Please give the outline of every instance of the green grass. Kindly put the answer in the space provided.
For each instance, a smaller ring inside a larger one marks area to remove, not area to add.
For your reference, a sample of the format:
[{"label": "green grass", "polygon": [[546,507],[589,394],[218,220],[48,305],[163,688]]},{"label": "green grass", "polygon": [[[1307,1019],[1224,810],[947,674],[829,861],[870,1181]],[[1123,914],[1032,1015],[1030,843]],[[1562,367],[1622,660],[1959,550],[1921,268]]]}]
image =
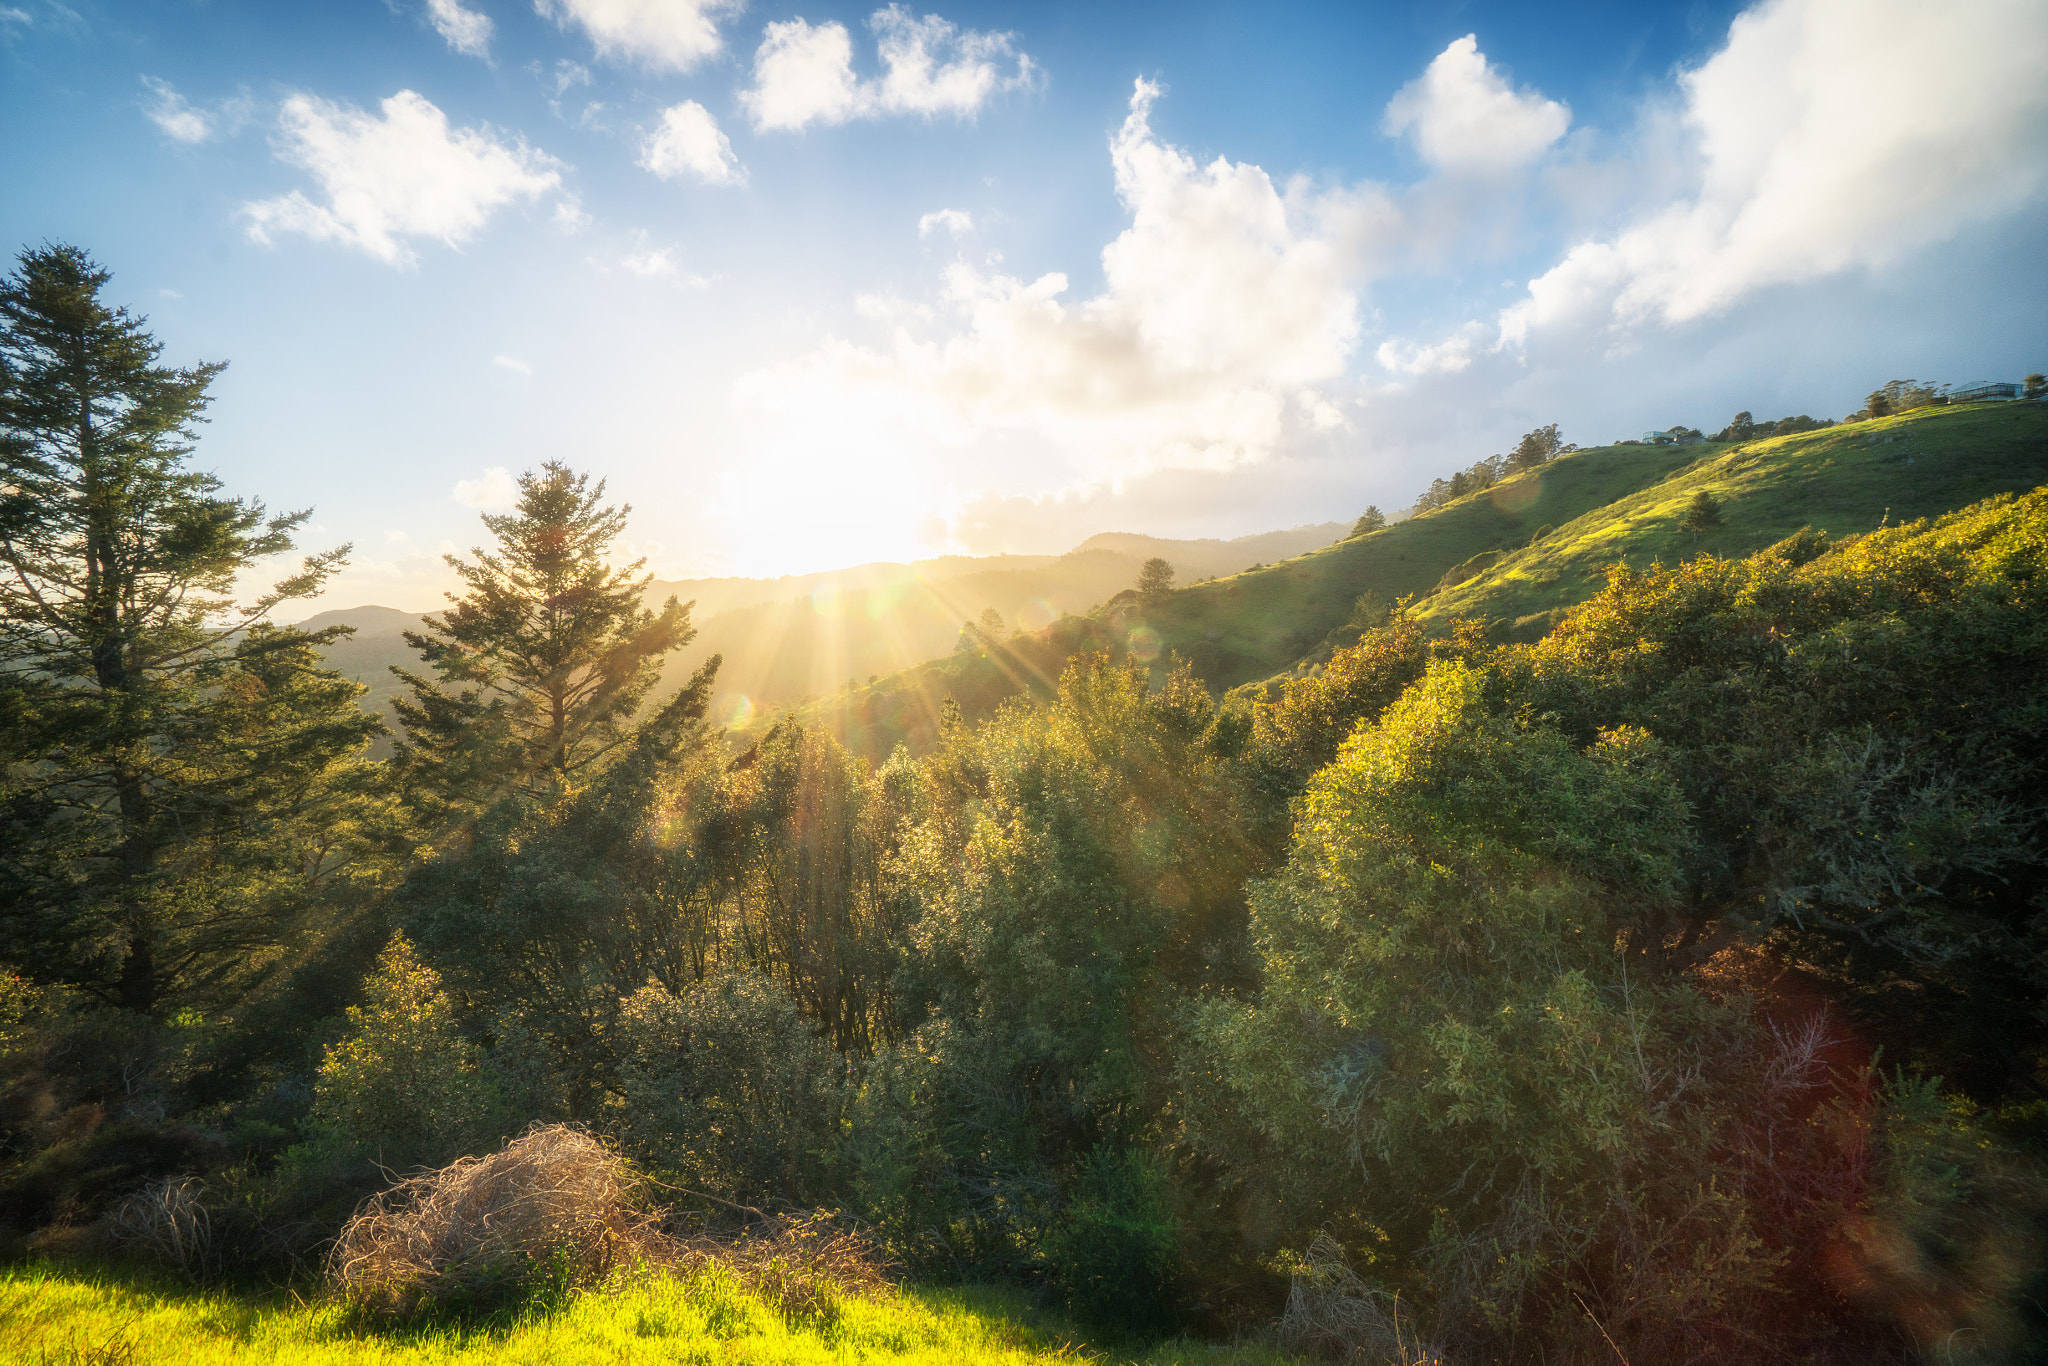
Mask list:
[{"label": "green grass", "polygon": [[482,1327],[446,1323],[383,1328],[353,1319],[340,1305],[178,1288],[110,1270],[39,1264],[0,1272],[0,1362],[61,1366],[142,1366],[152,1363],[220,1366],[278,1362],[278,1366],[438,1366],[442,1363],[506,1363],[512,1366],[628,1366],[632,1363],[1015,1363],[1122,1359],[1150,1366],[1200,1362],[1231,1366],[1280,1366],[1290,1359],[1259,1348],[1221,1348],[1181,1340],[1122,1356],[1090,1347],[1055,1320],[1033,1312],[1018,1292],[983,1288],[906,1292],[889,1301],[844,1300],[824,1319],[790,1321],[720,1269],[676,1279],[652,1275],[623,1278],[606,1290],[585,1292],[558,1309],[534,1309]]},{"label": "green grass", "polygon": [[[1707,551],[1730,557],[1750,554],[1811,525],[1837,537],[1872,531],[1888,516],[1893,523],[1950,512],[1997,493],[2023,491],[2048,481],[2048,407],[2035,404],[1978,404],[1946,407],[1735,446],[1685,447],[1690,463],[1671,477],[1578,517],[1494,566],[1418,605],[1418,616],[1440,626],[1454,617],[1481,617],[1510,638],[1531,639],[1545,632],[1565,608],[1596,594],[1616,561],[1672,563]],[[1722,503],[1723,526],[1697,537],[1678,528],[1686,506],[1702,490]]]}]

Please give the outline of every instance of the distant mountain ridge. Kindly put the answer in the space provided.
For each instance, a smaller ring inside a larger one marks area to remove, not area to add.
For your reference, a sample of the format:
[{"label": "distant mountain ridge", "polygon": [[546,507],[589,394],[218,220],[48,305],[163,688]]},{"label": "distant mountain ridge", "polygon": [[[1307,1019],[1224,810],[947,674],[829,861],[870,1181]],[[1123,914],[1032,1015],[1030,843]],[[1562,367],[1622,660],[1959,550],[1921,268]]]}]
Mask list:
[{"label": "distant mountain ridge", "polygon": [[[655,581],[646,592],[651,607],[671,596],[692,602],[698,637],[669,660],[663,687],[675,686],[713,652],[725,657],[713,710],[722,719],[737,719],[838,690],[849,682],[898,671],[952,651],[963,625],[993,607],[1008,624],[1039,628],[1066,614],[1084,613],[1133,583],[1144,560],[1156,555],[1171,560],[1182,583],[1229,573],[1326,544],[1348,532],[1348,524],[1333,521],[1230,539],[1175,540],[1114,531],[1093,536],[1065,555],[946,556],[906,563],[872,562],[837,570],[767,578],[725,577]],[[376,605],[321,612],[297,624],[310,631],[341,624],[356,630],[325,649],[328,664],[367,686],[365,705],[388,715],[391,699],[404,688],[389,666],[414,667],[419,663],[402,634],[420,628],[421,615]]]}]

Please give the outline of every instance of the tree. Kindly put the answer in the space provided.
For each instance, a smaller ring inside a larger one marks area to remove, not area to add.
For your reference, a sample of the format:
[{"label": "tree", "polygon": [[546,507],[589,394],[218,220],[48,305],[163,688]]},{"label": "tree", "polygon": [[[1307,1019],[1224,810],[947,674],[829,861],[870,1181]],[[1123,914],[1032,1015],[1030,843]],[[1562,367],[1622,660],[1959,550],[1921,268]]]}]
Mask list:
[{"label": "tree", "polygon": [[2022,397],[2028,400],[2037,400],[2048,396],[2048,376],[2040,373],[2031,373],[2024,377]]},{"label": "tree", "polygon": [[1162,557],[1152,557],[1143,564],[1137,583],[1137,589],[1142,598],[1155,599],[1162,597],[1172,590],[1175,573],[1173,566]]},{"label": "tree", "polygon": [[224,496],[218,480],[188,464],[220,362],[169,368],[144,320],[101,299],[111,274],[74,246],[27,250],[0,287],[0,714],[7,722],[0,792],[10,830],[0,862],[6,957],[34,977],[71,983],[133,1012],[158,1012],[177,989],[242,965],[278,937],[281,902],[252,892],[235,842],[270,815],[263,780],[288,769],[315,786],[382,727],[356,707],[353,686],[293,688],[319,671],[311,648],[342,634],[259,629],[277,604],[315,593],[349,548],[319,554],[250,604],[235,602],[233,582],[259,560],[287,551],[309,511],[270,517],[260,502]]},{"label": "tree", "polygon": [[1737,413],[1723,430],[1715,434],[1711,439],[1718,442],[1737,442],[1750,440],[1758,433],[1758,427],[1751,413],[1746,410]]},{"label": "tree", "polygon": [[1721,504],[1706,490],[1699,490],[1690,502],[1680,522],[1680,528],[1697,536],[1722,525]]},{"label": "tree", "polygon": [[1526,433],[1507,457],[1506,466],[1508,472],[1518,472],[1535,467],[1557,456],[1564,448],[1557,424],[1551,423]]},{"label": "tree", "polygon": [[1386,524],[1386,518],[1376,505],[1370,505],[1357,520],[1352,531],[1352,536],[1361,536],[1383,529]]},{"label": "tree", "polygon": [[393,668],[412,690],[394,703],[405,733],[395,756],[415,801],[472,810],[513,792],[532,797],[581,782],[631,735],[631,719],[660,675],[662,658],[693,638],[688,605],[670,598],[658,616],[641,604],[652,575],[640,575],[644,559],[616,569],[606,563],[607,550],[624,527],[630,508],[603,505],[605,487],[555,461],[521,475],[514,511],[482,518],[498,542],[495,552],[475,549],[475,563],[445,556],[468,588],[448,610],[405,637],[434,673],[432,677]]}]

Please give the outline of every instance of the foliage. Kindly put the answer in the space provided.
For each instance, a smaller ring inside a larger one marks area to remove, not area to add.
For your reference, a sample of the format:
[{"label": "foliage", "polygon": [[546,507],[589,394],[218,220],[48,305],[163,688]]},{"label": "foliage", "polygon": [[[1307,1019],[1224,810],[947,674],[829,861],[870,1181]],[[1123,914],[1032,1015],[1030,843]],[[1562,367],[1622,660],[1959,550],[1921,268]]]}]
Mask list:
[{"label": "foliage", "polygon": [[1679,523],[1680,529],[1697,535],[1718,528],[1722,523],[1721,506],[1711,493],[1703,489],[1695,493]]},{"label": "foliage", "polygon": [[364,986],[364,1004],[347,1008],[348,1033],[327,1049],[317,1074],[309,1124],[318,1148],[367,1157],[382,1166],[398,1167],[447,1158],[487,1134],[493,1117],[492,1097],[479,1070],[477,1048],[460,1034],[453,1003],[441,985],[439,974],[423,963],[403,933],[394,935]]},{"label": "foliage", "polygon": [[1163,596],[1172,589],[1174,578],[1174,567],[1163,558],[1154,557],[1147,560],[1141,569],[1136,586],[1139,596],[1146,598],[1155,598]]},{"label": "foliage", "polygon": [[329,640],[263,624],[277,605],[316,592],[348,547],[306,559],[303,569],[245,605],[230,596],[236,576],[289,548],[308,511],[270,517],[260,503],[225,496],[218,481],[189,464],[218,363],[180,370],[158,364],[162,348],[138,318],[101,300],[110,274],[72,246],[28,250],[0,288],[0,711],[0,793],[10,834],[0,861],[0,950],[9,966],[145,1014],[230,999],[274,960],[310,882],[329,872],[374,783],[351,759],[380,727],[353,705],[359,689],[320,669],[312,648]]},{"label": "foliage", "polygon": [[473,812],[511,792],[531,797],[581,782],[630,740],[640,703],[659,678],[661,658],[692,639],[688,607],[670,599],[658,616],[640,604],[652,575],[639,575],[645,560],[614,568],[605,559],[631,508],[603,505],[604,486],[556,461],[520,475],[514,511],[482,516],[498,545],[494,553],[476,549],[474,563],[444,556],[467,587],[438,618],[425,618],[426,631],[405,633],[433,674],[399,673],[413,694],[394,703],[406,735],[396,750],[398,767],[423,800]]}]

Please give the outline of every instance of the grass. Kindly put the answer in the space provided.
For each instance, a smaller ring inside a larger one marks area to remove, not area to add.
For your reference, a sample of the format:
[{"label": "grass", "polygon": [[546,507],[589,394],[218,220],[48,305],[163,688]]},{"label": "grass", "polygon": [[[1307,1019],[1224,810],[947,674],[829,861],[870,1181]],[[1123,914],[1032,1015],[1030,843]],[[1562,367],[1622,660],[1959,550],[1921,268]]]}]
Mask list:
[{"label": "grass", "polygon": [[[1997,493],[2023,491],[2048,481],[2048,405],[1976,404],[1925,409],[1904,415],[1727,447],[1686,447],[1691,462],[1670,477],[1584,514],[1477,575],[1420,603],[1417,615],[1439,626],[1458,616],[1486,619],[1509,638],[1534,639],[1568,607],[1599,592],[1607,568],[1623,558],[1638,565],[1675,562],[1707,551],[1732,558],[1752,553],[1811,525],[1837,537],[1871,531],[1887,517],[1894,523],[1950,512]],[[1723,525],[1697,537],[1678,528],[1687,506],[1703,490],[1720,502]]]},{"label": "grass", "polygon": [[791,1320],[718,1267],[679,1278],[654,1275],[620,1277],[604,1290],[586,1292],[557,1307],[538,1306],[483,1323],[433,1322],[384,1327],[352,1315],[338,1304],[183,1288],[116,1270],[43,1263],[0,1272],[0,1363],[28,1366],[141,1366],[174,1362],[189,1366],[369,1366],[439,1366],[443,1363],[504,1363],[510,1366],[629,1366],[633,1363],[962,1363],[1027,1364],[1083,1360],[1170,1366],[1198,1361],[1226,1366],[1281,1366],[1290,1359],[1263,1348],[1222,1348],[1179,1340],[1123,1356],[1088,1346],[1057,1320],[1034,1312],[1018,1292],[991,1288],[907,1291],[888,1301],[841,1299],[828,1314]]}]

